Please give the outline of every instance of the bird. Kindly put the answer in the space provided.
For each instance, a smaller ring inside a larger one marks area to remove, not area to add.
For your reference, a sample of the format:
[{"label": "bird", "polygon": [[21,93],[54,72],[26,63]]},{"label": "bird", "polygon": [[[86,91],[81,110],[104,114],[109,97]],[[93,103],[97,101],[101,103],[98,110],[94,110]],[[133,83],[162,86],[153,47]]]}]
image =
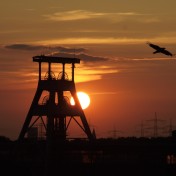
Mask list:
[{"label": "bird", "polygon": [[166,48],[161,47],[157,45],[153,44],[149,42],[146,43],[151,47],[157,51],[152,52],[154,53],[152,54],[161,53],[172,57],[173,55],[170,51],[166,50]]}]

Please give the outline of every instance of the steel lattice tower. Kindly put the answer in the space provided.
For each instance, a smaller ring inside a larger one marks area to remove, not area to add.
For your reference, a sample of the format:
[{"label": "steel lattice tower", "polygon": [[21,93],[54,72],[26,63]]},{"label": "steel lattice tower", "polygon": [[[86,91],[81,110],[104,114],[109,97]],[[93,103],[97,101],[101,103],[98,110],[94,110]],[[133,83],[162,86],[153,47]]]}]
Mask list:
[{"label": "steel lattice tower", "polygon": [[[80,64],[80,59],[76,58],[68,58],[48,56],[41,55],[41,56],[33,56],[33,62],[38,62],[39,67],[38,72],[38,84],[36,92],[30,108],[27,115],[20,133],[18,140],[20,141],[24,139],[28,131],[33,127],[37,120],[41,120],[46,130],[46,139],[52,140],[57,139],[63,141],[67,139],[67,130],[71,121],[74,120],[81,128],[84,132],[89,140],[93,140],[95,138],[93,134],[90,129],[83,110],[82,109],[79,101],[77,96],[75,84],[74,79],[74,72],[75,64]],[[52,65],[60,64],[61,71],[57,79],[52,71]],[[66,97],[65,98],[64,92],[69,92],[73,98],[75,102],[74,106],[70,104]],[[71,80],[68,79],[66,74],[65,69],[66,64],[71,64]],[[43,63],[47,64],[48,69],[46,74],[44,78],[42,78],[42,65]],[[38,103],[44,91],[49,94],[43,98],[43,103]],[[44,122],[43,116],[47,118]],[[78,118],[80,122],[81,120],[81,124],[78,122]]]}]

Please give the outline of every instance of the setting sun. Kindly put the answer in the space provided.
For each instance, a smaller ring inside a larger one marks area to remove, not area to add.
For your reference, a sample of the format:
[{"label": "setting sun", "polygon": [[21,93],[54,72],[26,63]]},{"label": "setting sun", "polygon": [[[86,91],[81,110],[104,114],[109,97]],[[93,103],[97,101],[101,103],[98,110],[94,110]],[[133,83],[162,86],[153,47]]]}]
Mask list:
[{"label": "setting sun", "polygon": [[[82,109],[85,109],[89,106],[90,102],[90,97],[88,96],[89,95],[84,92],[77,92],[77,95],[81,105]],[[71,105],[75,105],[75,103],[73,97],[71,97],[70,101]]]}]

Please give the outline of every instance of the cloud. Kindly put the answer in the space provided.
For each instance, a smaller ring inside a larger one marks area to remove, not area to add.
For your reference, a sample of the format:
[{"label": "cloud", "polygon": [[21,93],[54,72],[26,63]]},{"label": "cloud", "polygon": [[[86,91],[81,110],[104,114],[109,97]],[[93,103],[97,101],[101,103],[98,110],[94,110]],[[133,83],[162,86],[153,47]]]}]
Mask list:
[{"label": "cloud", "polygon": [[72,48],[66,47],[56,46],[52,46],[38,45],[22,44],[10,44],[12,45],[7,45],[4,47],[8,49],[21,50],[27,50],[31,51],[36,50],[47,49],[49,53],[50,52],[52,51],[57,52],[55,51],[62,53],[82,53],[87,51],[87,49],[83,48]]},{"label": "cloud", "polygon": [[35,46],[36,45],[22,44],[10,44],[12,45],[7,45],[4,47],[9,49],[24,50],[31,50],[29,51],[34,50],[44,49],[44,46],[39,45]]},{"label": "cloud", "polygon": [[109,59],[104,57],[94,56],[84,54],[80,54],[79,57],[81,59],[85,62],[97,62],[104,61],[108,61]]},{"label": "cloud", "polygon": [[57,12],[52,14],[46,15],[43,16],[46,18],[48,19],[46,20],[57,21],[73,21],[84,20],[97,19],[101,19],[112,22],[113,23],[118,23],[124,21],[130,21],[128,20],[135,22],[135,21],[137,22],[149,24],[150,23],[156,23],[160,22],[160,19],[156,16],[151,15],[153,14],[144,14],[136,12],[131,12],[133,11],[127,12],[115,12],[111,13],[107,12],[95,12],[84,10],[72,10],[74,11]]},{"label": "cloud", "polygon": [[74,52],[79,53],[83,53],[87,51],[87,49],[83,48],[75,48],[61,47],[53,47],[53,49],[57,50],[62,53],[76,53]]},{"label": "cloud", "polygon": [[44,16],[48,18],[47,19],[54,21],[65,21],[80,20],[95,18],[98,18],[103,16],[106,14],[102,13],[92,12],[84,10],[74,10],[74,11],[58,12],[50,15],[46,15]]},{"label": "cloud", "polygon": [[77,37],[73,38],[62,38],[47,40],[40,41],[36,42],[39,44],[43,43],[41,44],[52,45],[56,45],[60,43],[61,44],[112,44],[129,43],[140,43],[147,42],[145,41],[149,39],[144,38],[140,39],[136,38],[118,37],[86,37],[88,38],[79,37],[75,38]]},{"label": "cloud", "polygon": [[121,18],[126,17],[135,16],[133,17],[139,16],[143,16],[146,14],[142,14],[134,12],[117,12],[113,13],[103,12],[95,12],[84,10],[72,10],[74,11],[57,12],[53,14],[48,15],[44,15],[48,20],[55,21],[72,21],[81,20],[92,19],[101,18],[118,19],[123,19]]},{"label": "cloud", "polygon": [[46,49],[48,50],[46,55],[62,57],[76,57],[81,59],[82,61],[87,62],[97,62],[110,60],[108,58],[97,56],[93,56],[86,54],[85,54],[88,50],[85,48],[74,48],[58,46],[52,46],[38,45],[20,44],[12,44],[10,45],[6,45],[5,48],[17,50],[24,50],[31,51],[35,50]]}]

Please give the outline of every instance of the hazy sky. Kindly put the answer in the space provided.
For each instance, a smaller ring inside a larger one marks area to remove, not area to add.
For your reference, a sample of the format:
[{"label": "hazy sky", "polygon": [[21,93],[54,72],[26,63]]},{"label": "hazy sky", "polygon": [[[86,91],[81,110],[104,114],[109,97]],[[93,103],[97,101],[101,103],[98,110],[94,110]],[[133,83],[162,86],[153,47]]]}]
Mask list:
[{"label": "hazy sky", "polygon": [[176,54],[176,0],[125,0],[121,1],[117,0],[91,0],[87,1],[77,0],[66,0],[62,1],[58,0],[33,1],[35,0],[1,0],[0,13],[0,78],[1,82],[0,93],[0,135],[4,135],[13,139],[17,138],[21,129],[34,96],[37,85],[37,64],[31,61],[33,56],[43,54],[49,54],[60,56],[73,57],[74,55],[81,59],[81,63],[75,67],[75,76],[77,91],[84,91],[88,93],[91,99],[91,105],[84,111],[89,122],[95,129],[98,137],[108,137],[112,136],[111,131],[115,128],[121,131],[120,135],[127,136],[140,135],[140,124],[143,122],[149,130],[146,131],[146,135],[152,135],[153,120],[156,111],[158,118],[164,120],[162,123],[158,122],[158,127],[162,127],[166,130],[159,133],[167,136],[169,121],[172,120],[173,129],[176,129],[176,58],[167,56],[160,53],[153,55],[154,50],[147,45],[146,42],[151,42],[163,47]]}]

